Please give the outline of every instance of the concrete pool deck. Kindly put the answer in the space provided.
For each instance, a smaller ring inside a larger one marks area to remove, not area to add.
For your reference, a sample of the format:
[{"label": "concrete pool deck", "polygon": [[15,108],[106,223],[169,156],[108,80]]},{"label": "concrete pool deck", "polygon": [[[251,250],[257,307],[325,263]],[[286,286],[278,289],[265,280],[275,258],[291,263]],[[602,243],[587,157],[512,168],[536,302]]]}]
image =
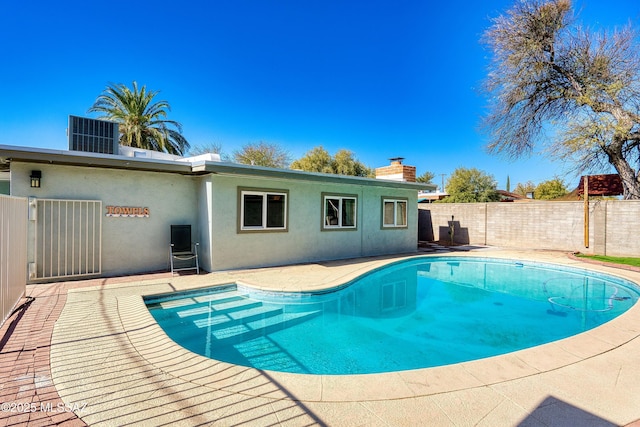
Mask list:
[{"label": "concrete pool deck", "polygon": [[[325,288],[341,284],[370,270],[405,257],[383,257],[174,277],[164,274],[124,283],[107,280],[79,283],[29,286],[29,294],[39,299],[38,294],[47,295],[47,289],[60,289],[49,313],[30,327],[34,349],[35,361],[19,378],[19,371],[5,368],[5,363],[29,346],[12,345],[12,338],[0,350],[0,371],[2,402],[42,402],[44,396],[75,410],[79,420],[67,411],[49,412],[49,419],[39,412],[30,417],[23,414],[0,418],[0,427],[28,421],[34,425],[161,425],[177,423],[181,425],[384,426],[459,426],[476,425],[499,426],[603,426],[640,424],[640,303],[610,322],[583,334],[545,345],[504,355],[455,365],[393,373],[350,376],[315,376],[263,371],[226,364],[191,353],[172,342],[156,324],[142,302],[142,296],[236,282],[267,289],[295,291]],[[640,272],[586,264],[558,252],[486,249],[477,251],[445,253],[460,256],[482,256],[546,262],[604,272],[640,283]],[[45,366],[45,355],[38,356],[38,349],[49,349],[49,366]],[[30,377],[33,394],[11,383],[27,384]],[[30,316],[28,306],[18,324]]]}]

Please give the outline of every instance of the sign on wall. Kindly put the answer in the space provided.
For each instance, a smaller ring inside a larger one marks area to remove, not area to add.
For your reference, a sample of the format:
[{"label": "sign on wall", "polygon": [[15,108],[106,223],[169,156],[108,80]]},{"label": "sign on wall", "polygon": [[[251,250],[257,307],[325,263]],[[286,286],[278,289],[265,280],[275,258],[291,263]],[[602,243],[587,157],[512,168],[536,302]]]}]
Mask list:
[{"label": "sign on wall", "polygon": [[106,217],[126,217],[143,218],[147,218],[151,215],[148,207],[140,207],[118,206],[106,206]]}]

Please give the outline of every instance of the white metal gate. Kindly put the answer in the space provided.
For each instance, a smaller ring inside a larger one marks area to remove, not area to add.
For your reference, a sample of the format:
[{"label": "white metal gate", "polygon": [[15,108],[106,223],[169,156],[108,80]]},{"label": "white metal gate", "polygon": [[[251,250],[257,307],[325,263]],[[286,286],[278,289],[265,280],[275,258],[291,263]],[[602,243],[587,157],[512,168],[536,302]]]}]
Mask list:
[{"label": "white metal gate", "polygon": [[25,214],[27,207],[27,198],[0,195],[0,326],[8,318],[15,306],[26,291],[27,272],[26,268],[27,260],[27,221]]},{"label": "white metal gate", "polygon": [[29,269],[30,280],[74,277],[101,274],[102,220],[102,202],[93,200],[30,199],[30,219],[35,222],[35,229],[34,262]]}]

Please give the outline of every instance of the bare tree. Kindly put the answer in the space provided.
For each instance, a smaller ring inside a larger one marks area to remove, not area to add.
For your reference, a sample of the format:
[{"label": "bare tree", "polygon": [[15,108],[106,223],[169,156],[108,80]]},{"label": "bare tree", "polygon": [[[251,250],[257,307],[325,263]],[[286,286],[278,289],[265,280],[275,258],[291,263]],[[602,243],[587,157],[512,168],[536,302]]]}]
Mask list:
[{"label": "bare tree", "polygon": [[208,142],[210,143],[199,144],[191,146],[188,153],[189,156],[194,156],[211,153],[219,155],[222,161],[226,161],[227,162],[232,160],[230,155],[224,152],[223,148],[221,143],[213,142]]},{"label": "bare tree", "polygon": [[494,19],[493,24],[485,33],[483,41],[493,51],[493,57],[484,86],[490,96],[489,112],[482,122],[490,137],[489,150],[495,153],[502,152],[514,157],[530,153],[548,130],[553,138],[548,151],[573,163],[578,171],[594,171],[610,163],[620,175],[623,182],[625,199],[640,199],[640,181],[638,173],[640,165],[640,50],[634,30],[629,26],[613,32],[593,32],[576,24],[570,0],[518,0],[507,13]]}]

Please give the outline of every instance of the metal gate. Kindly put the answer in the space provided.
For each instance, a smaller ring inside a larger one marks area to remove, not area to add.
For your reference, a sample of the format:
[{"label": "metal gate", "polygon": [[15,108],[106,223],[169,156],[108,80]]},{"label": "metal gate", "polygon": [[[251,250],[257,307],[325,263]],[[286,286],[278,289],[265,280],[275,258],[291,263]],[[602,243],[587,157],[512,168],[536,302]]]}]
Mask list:
[{"label": "metal gate", "polygon": [[93,200],[30,199],[30,218],[35,224],[35,243],[33,253],[34,261],[29,267],[29,276],[30,280],[65,278],[101,274],[102,220],[102,202]]},{"label": "metal gate", "polygon": [[27,208],[27,199],[22,197],[15,197],[0,195],[0,326],[11,314],[15,306],[25,294],[27,277],[26,265],[27,261],[27,228],[28,224],[25,215]]}]

